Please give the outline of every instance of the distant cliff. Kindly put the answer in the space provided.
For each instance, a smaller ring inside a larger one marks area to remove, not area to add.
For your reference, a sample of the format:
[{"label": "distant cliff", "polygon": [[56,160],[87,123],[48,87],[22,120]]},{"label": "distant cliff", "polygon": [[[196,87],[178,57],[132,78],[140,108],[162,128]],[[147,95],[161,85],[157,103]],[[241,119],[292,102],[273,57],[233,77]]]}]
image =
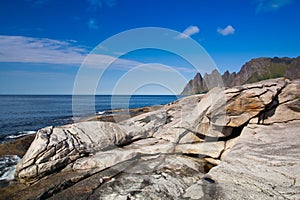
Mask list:
[{"label": "distant cliff", "polygon": [[231,87],[241,85],[248,83],[252,83],[257,82],[263,80],[281,77],[285,77],[291,79],[291,80],[300,78],[300,56],[296,58],[286,58],[288,57],[280,58],[276,57],[272,58],[259,58],[253,59],[243,65],[241,69],[238,73],[235,72],[231,73],[227,70],[222,76],[215,70],[210,74],[205,74],[204,77],[199,73],[187,84],[181,94],[185,95],[202,93],[208,91],[208,88],[212,88],[214,81],[210,81],[214,78],[222,78],[223,83],[225,87]]}]

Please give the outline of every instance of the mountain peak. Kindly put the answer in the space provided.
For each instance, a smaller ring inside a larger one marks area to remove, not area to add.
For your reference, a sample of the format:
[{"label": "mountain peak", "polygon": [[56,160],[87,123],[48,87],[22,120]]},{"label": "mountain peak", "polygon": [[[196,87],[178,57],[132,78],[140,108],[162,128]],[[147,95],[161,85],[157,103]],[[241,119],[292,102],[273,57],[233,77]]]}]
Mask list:
[{"label": "mountain peak", "polygon": [[300,56],[294,58],[283,57],[281,58],[277,57],[271,58],[266,57],[254,58],[247,62],[243,65],[238,73],[235,72],[231,73],[227,70],[222,76],[219,73],[216,69],[211,72],[211,74],[205,74],[203,78],[198,72],[192,81],[191,79],[184,89],[181,94],[183,95],[196,94],[207,92],[211,88],[217,86],[221,86],[230,87],[244,84],[249,83],[257,82],[262,80],[275,78],[284,77],[291,79],[291,80],[300,78]]}]

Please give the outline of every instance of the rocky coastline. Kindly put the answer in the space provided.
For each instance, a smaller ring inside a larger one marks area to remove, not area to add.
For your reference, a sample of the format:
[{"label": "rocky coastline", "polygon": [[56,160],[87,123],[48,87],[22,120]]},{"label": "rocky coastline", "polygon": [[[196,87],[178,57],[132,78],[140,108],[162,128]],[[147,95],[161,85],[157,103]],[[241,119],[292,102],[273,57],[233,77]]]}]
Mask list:
[{"label": "rocky coastline", "polygon": [[1,195],[0,199],[275,199],[300,199],[300,89],[300,80],[290,80],[283,78],[278,78],[230,88],[214,88],[206,94],[193,95],[161,107],[138,110],[130,118],[123,116],[119,119],[117,116],[104,119],[94,118],[58,127],[46,127],[39,130],[29,148],[17,166],[15,177],[18,181],[0,189]]}]

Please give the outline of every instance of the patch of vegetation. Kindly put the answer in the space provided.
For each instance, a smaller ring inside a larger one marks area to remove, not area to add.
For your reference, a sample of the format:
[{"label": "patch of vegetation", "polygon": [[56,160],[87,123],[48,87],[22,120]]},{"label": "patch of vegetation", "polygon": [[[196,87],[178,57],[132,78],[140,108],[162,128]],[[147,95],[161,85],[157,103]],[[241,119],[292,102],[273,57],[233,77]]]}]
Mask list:
[{"label": "patch of vegetation", "polygon": [[258,74],[260,73],[256,72],[245,82],[248,83],[252,83],[268,79],[272,79],[282,77],[284,77],[287,69],[288,69],[289,66],[285,64],[281,63],[272,63],[271,65],[265,68],[264,73]]}]

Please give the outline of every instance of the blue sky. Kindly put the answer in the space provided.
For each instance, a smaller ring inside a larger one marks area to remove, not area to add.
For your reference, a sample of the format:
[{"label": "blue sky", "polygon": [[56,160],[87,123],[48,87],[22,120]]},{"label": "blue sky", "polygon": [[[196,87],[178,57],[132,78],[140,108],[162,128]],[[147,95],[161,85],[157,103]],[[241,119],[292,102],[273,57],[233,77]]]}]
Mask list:
[{"label": "blue sky", "polygon": [[[73,1],[68,0],[1,0],[0,8],[0,94],[72,94],[75,79],[79,68],[86,55],[100,43],[106,39],[125,30],[143,27],[159,27],[171,29],[180,32],[177,39],[184,40],[190,37],[202,45],[214,61],[221,74],[227,70],[231,72],[238,71],[243,64],[253,58],[260,57],[288,56],[295,57],[300,55],[300,1],[296,0],[191,0],[80,0]],[[191,65],[181,58],[171,53],[153,49],[146,49],[132,52],[122,56],[117,64],[105,72],[99,84],[96,94],[106,94],[111,92],[116,83],[130,68],[138,64],[159,63],[174,68],[187,80],[193,78],[196,72]],[[166,90],[148,86],[140,89],[137,93],[153,94],[158,93],[168,93]],[[181,85],[177,87],[178,93],[185,85]],[[123,93],[129,92],[124,89]]]}]

